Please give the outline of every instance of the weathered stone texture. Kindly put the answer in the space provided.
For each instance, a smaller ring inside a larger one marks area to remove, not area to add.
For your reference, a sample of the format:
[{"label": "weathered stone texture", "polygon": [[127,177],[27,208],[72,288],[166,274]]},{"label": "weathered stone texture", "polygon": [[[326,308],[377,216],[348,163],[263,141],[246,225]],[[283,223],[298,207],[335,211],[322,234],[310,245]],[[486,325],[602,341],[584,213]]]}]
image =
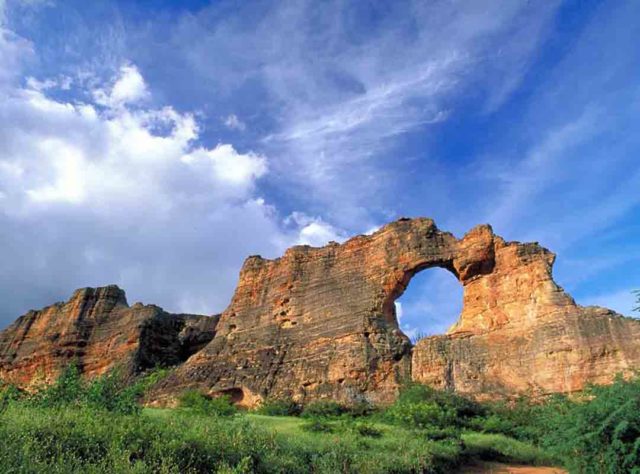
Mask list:
[{"label": "weathered stone texture", "polygon": [[536,244],[506,243],[500,238],[487,233],[482,240],[491,240],[493,249],[488,251],[486,265],[492,271],[477,277],[464,280],[464,304],[460,319],[449,331],[447,335],[430,337],[420,341],[413,350],[412,375],[414,380],[484,398],[522,394],[541,395],[552,393],[567,393],[582,390],[587,383],[610,383],[617,373],[629,374],[640,367],[640,322],[603,308],[578,306],[552,279],[552,267],[555,257],[552,253]]},{"label": "weathered stone texture", "polygon": [[0,333],[0,378],[25,387],[35,383],[47,383],[55,379],[63,367],[74,361],[87,377],[103,374],[110,369],[120,365],[129,374],[160,364],[169,365],[182,362],[212,339],[218,317],[187,315],[170,315],[157,306],[138,304],[128,307],[124,291],[115,286],[99,288],[86,288],[77,290],[68,302],[53,305],[38,311],[30,311]]},{"label": "weathered stone texture", "polygon": [[[629,373],[640,366],[640,323],[604,309],[579,307],[552,279],[553,254],[536,244],[507,243],[486,225],[474,228],[460,240],[436,227],[431,219],[400,219],[371,234],[317,248],[296,245],[275,261],[253,256],[245,261],[233,299],[219,318],[171,315],[154,306],[127,305],[123,292],[116,287],[79,290],[70,301],[26,314],[0,334],[0,376],[28,385],[41,372],[50,381],[69,360],[77,359],[88,376],[102,373],[117,364],[126,364],[132,372],[155,365],[183,363],[151,393],[150,403],[167,404],[186,388],[197,388],[213,395],[227,393],[239,404],[253,406],[263,398],[289,396],[303,402],[324,397],[346,402],[366,400],[376,403],[392,402],[401,384],[411,379],[481,397],[509,396],[521,393],[540,394],[581,390],[587,382],[606,383],[619,371]],[[402,294],[415,273],[433,266],[451,270],[464,287],[464,304],[459,320],[446,335],[425,338],[413,348],[398,326],[393,302]]]},{"label": "weathered stone texture", "polygon": [[[400,384],[409,378],[479,396],[512,395],[522,392],[542,393],[578,390],[588,382],[609,382],[616,371],[640,366],[637,339],[640,323],[604,310],[579,307],[552,279],[553,254],[536,244],[507,243],[486,226],[478,226],[460,239],[438,230],[430,219],[401,219],[368,236],[358,236],[344,243],[318,248],[302,246],[289,249],[281,259],[269,260],[251,256],[245,263],[233,301],[221,317],[218,333],[211,343],[177,370],[154,394],[159,401],[188,387],[198,387],[213,393],[230,393],[236,401],[250,405],[267,396],[292,396],[300,401],[324,397],[350,402],[365,398],[376,403],[392,401]],[[436,266],[450,270],[464,286],[464,311],[448,335],[424,339],[413,350],[396,323],[394,304],[416,272]]]}]

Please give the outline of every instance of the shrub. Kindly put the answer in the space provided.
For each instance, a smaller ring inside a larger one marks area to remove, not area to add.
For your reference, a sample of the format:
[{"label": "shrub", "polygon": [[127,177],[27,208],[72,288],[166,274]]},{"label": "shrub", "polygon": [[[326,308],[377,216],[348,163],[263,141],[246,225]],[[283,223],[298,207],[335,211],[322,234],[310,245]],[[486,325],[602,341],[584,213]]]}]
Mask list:
[{"label": "shrub", "polygon": [[433,441],[448,440],[454,440],[459,441],[461,434],[460,429],[452,426],[446,427],[442,427],[430,426],[426,428],[421,432],[426,438]]},{"label": "shrub", "polygon": [[85,391],[86,404],[92,408],[127,414],[134,414],[140,412],[140,406],[137,401],[142,394],[141,386],[137,384],[128,385],[121,371],[116,370],[95,379],[89,383]]},{"label": "shrub", "polygon": [[352,425],[352,431],[358,435],[366,437],[378,438],[382,436],[383,432],[372,424],[367,422],[359,422]]},{"label": "shrub", "polygon": [[346,412],[351,416],[355,418],[362,417],[366,417],[371,415],[376,412],[376,408],[370,403],[365,401],[362,401],[357,403],[346,408]]},{"label": "shrub", "polygon": [[547,427],[541,442],[552,452],[563,458],[568,468],[573,471],[587,473],[609,472],[614,473],[623,472],[638,473],[640,464],[640,380],[625,381],[619,377],[611,386],[588,387],[582,399],[564,404],[560,410],[551,411],[554,405],[548,405],[549,410],[544,421]]},{"label": "shrub", "polygon": [[333,425],[327,421],[320,418],[312,418],[301,425],[301,429],[305,431],[311,432],[322,433],[330,433],[334,431]]},{"label": "shrub", "polygon": [[278,399],[268,399],[262,402],[256,411],[260,414],[271,416],[292,416],[299,415],[301,411],[300,406],[291,399],[285,398]]},{"label": "shrub", "polygon": [[336,402],[328,400],[319,400],[310,403],[303,408],[302,415],[304,417],[336,417],[346,412],[346,409],[340,404]]},{"label": "shrub", "polygon": [[33,398],[34,402],[43,407],[56,407],[73,404],[80,404],[85,400],[86,394],[86,386],[81,376],[80,371],[76,364],[73,363],[64,368],[54,383],[39,390]]},{"label": "shrub", "polygon": [[385,417],[389,422],[411,428],[425,428],[429,426],[433,426],[440,427],[455,424],[455,412],[447,408],[440,406],[433,402],[404,402],[400,403],[396,403],[385,411]]},{"label": "shrub", "polygon": [[500,434],[491,434],[467,433],[462,435],[467,455],[474,458],[479,458],[483,460],[531,464],[536,465],[544,465],[553,464],[558,461],[541,449],[530,444],[510,438]]},{"label": "shrub", "polygon": [[237,409],[232,403],[229,395],[223,395],[213,398],[207,396],[196,390],[187,390],[180,395],[179,400],[180,407],[189,409],[199,414],[217,416],[231,416],[237,413]]},{"label": "shrub", "polygon": [[432,402],[446,409],[454,410],[457,418],[464,419],[479,416],[484,414],[486,410],[481,404],[465,397],[456,394],[450,391],[440,390],[418,383],[409,383],[400,391],[398,403],[405,403]]},{"label": "shrub", "polygon": [[0,382],[0,412],[1,412],[8,408],[9,405],[23,398],[23,392],[15,386],[11,384],[7,384],[3,382]]}]

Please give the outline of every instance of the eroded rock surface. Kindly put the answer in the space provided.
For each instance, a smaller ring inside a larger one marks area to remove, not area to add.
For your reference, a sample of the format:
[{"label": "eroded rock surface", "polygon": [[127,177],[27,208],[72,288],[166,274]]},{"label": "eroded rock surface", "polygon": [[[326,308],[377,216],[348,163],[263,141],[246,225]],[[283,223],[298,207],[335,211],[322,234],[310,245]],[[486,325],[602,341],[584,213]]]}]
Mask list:
[{"label": "eroded rock surface", "polygon": [[113,367],[120,366],[129,374],[161,364],[170,365],[182,362],[209,342],[213,337],[218,318],[192,315],[172,315],[153,305],[145,306],[139,303],[129,308],[124,292],[115,285],[101,288],[86,288],[77,290],[69,301],[52,305],[38,311],[30,311],[0,333],[0,378],[25,387],[35,383],[50,382],[56,378],[62,368],[74,361],[87,377],[103,374]]},{"label": "eroded rock surface", "polygon": [[622,316],[610,310],[596,307],[581,307],[552,280],[552,267],[555,256],[547,250],[535,244],[505,243],[500,237],[486,237],[492,241],[492,271],[482,277],[464,280],[464,306],[459,322],[445,335],[420,340],[413,350],[412,373],[414,379],[432,385],[485,398],[523,394],[535,396],[553,393],[568,393],[582,390],[587,383],[607,384],[611,382],[617,373],[629,375],[640,367],[640,321]]},{"label": "eroded rock surface", "polygon": [[[245,261],[233,299],[219,319],[169,314],[154,306],[127,305],[123,292],[116,287],[79,290],[69,302],[26,314],[0,334],[0,377],[26,384],[40,373],[50,381],[63,365],[76,358],[87,375],[99,374],[124,361],[132,372],[153,365],[183,363],[151,393],[150,403],[167,404],[186,388],[196,388],[213,395],[227,393],[239,404],[251,406],[268,397],[291,397],[303,402],[324,397],[349,403],[366,400],[376,403],[392,402],[403,382],[411,379],[481,397],[490,397],[577,391],[590,382],[609,383],[617,372],[629,373],[640,366],[640,322],[601,308],[581,307],[552,280],[553,254],[539,245],[503,241],[487,225],[474,228],[461,239],[438,229],[431,219],[400,219],[371,234],[317,248],[296,245],[275,261],[253,256]],[[464,287],[464,304],[460,318],[447,334],[423,339],[414,348],[398,327],[394,303],[417,272],[431,267],[442,267],[452,272]]]},{"label": "eroded rock surface", "polygon": [[[206,348],[192,357],[161,385],[155,396],[159,401],[188,387],[197,387],[212,393],[229,393],[238,402],[251,406],[264,397],[291,396],[301,401],[325,397],[351,402],[361,399],[384,403],[393,400],[402,381],[412,379],[478,396],[512,395],[522,392],[563,392],[581,389],[588,382],[609,382],[617,371],[640,367],[639,343],[640,323],[607,310],[579,307],[552,279],[553,254],[536,244],[508,243],[493,234],[489,226],[478,226],[459,240],[449,233],[439,231],[430,219],[401,219],[368,236],[358,236],[344,243],[318,248],[300,246],[289,249],[283,257],[272,261],[252,256],[245,262],[233,300],[222,315],[216,336]],[[397,326],[394,304],[416,272],[431,267],[442,267],[451,271],[464,286],[464,308],[459,320],[447,335],[424,339],[413,350]]]}]

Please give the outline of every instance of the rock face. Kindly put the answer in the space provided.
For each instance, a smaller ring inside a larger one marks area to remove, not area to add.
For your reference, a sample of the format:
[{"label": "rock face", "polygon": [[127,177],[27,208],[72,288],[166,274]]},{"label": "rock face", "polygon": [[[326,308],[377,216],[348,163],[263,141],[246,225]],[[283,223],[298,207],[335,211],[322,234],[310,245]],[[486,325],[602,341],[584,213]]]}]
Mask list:
[{"label": "rock face", "polygon": [[192,315],[170,315],[157,306],[137,304],[129,308],[124,291],[115,286],[99,288],[88,288],[77,290],[68,302],[53,305],[38,311],[30,311],[0,333],[0,378],[23,387],[33,384],[55,380],[61,369],[74,361],[84,374],[89,377],[102,374],[116,366],[121,366],[130,374],[159,364],[170,365],[182,362],[209,342],[213,337],[218,318]]},{"label": "rock face", "polygon": [[507,243],[485,230],[480,240],[490,243],[490,273],[474,278],[461,280],[464,286],[464,304],[460,320],[444,335],[423,339],[413,348],[412,375],[414,380],[484,398],[522,394],[536,396],[554,393],[567,393],[582,390],[587,383],[607,384],[611,382],[617,373],[628,375],[640,367],[640,321],[622,316],[610,310],[597,307],[581,307],[552,280],[552,268],[555,255],[535,244]]},{"label": "rock face", "polygon": [[[358,236],[342,244],[333,243],[321,248],[296,245],[275,261],[253,256],[245,261],[233,299],[219,319],[184,315],[169,315],[156,306],[127,305],[123,292],[116,287],[79,290],[70,301],[27,314],[0,334],[0,376],[28,385],[41,371],[48,381],[69,361],[76,358],[87,375],[101,374],[117,363],[126,363],[131,372],[158,364],[182,364],[151,393],[150,403],[164,404],[189,387],[213,394],[229,394],[238,404],[252,406],[267,397],[291,397],[303,402],[324,397],[349,403],[366,400],[376,403],[392,402],[401,384],[410,379],[480,397],[513,396],[521,393],[540,394],[581,390],[587,382],[608,383],[618,371],[627,373],[640,367],[640,322],[601,308],[581,308],[552,279],[553,254],[536,244],[507,243],[487,226],[476,227],[461,239],[439,230],[431,219],[400,219],[367,236]],[[464,304],[459,320],[447,334],[423,339],[413,349],[407,337],[399,330],[394,303],[418,271],[439,266],[453,273],[464,288]]]},{"label": "rock face", "polygon": [[[507,243],[486,226],[478,226],[461,239],[438,230],[431,219],[401,219],[368,236],[358,236],[341,245],[333,243],[321,248],[296,246],[274,261],[251,256],[243,266],[233,300],[221,317],[216,336],[203,350],[192,357],[160,386],[155,396],[159,400],[190,386],[213,393],[228,393],[241,404],[251,405],[265,397],[289,396],[302,401],[326,397],[348,402],[366,399],[375,402],[391,402],[402,382],[412,379],[478,396],[511,395],[521,392],[563,392],[581,389],[587,382],[609,382],[617,371],[640,366],[640,323],[603,309],[579,307],[552,279],[551,270],[555,255],[536,244]],[[458,322],[447,335],[424,339],[414,349],[398,327],[393,302],[401,295],[414,274],[429,267],[444,267],[453,273],[464,287],[464,308]]]}]

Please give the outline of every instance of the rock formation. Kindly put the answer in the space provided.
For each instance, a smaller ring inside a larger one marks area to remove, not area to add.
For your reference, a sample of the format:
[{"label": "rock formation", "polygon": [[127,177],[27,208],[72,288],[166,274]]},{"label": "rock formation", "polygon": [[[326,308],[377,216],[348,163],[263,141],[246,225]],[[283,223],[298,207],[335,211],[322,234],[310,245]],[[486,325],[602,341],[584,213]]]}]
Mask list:
[{"label": "rock formation", "polygon": [[554,393],[568,393],[582,390],[587,383],[609,384],[617,374],[629,375],[640,368],[640,321],[622,316],[610,310],[597,307],[581,307],[552,280],[552,268],[555,255],[536,244],[506,243],[485,229],[482,239],[489,243],[492,271],[478,278],[461,279],[464,286],[464,303],[460,320],[444,335],[423,339],[413,348],[412,375],[414,380],[484,398],[522,394],[536,396]]},{"label": "rock formation", "polygon": [[129,374],[158,365],[170,365],[182,362],[209,342],[214,334],[217,318],[191,315],[170,315],[157,306],[139,304],[129,307],[124,292],[115,285],[96,289],[88,288],[77,290],[68,302],[55,304],[38,311],[30,311],[0,333],[0,379],[25,387],[35,383],[46,383],[55,379],[63,367],[75,362],[83,373],[89,377],[102,374],[119,365]]},{"label": "rock formation", "polygon": [[[115,287],[79,290],[69,302],[29,313],[0,334],[0,376],[25,384],[41,372],[50,380],[70,360],[77,359],[87,375],[99,374],[124,361],[132,372],[158,364],[182,364],[152,391],[150,403],[168,403],[185,388],[196,388],[212,395],[228,393],[237,403],[252,406],[267,397],[291,397],[303,402],[324,397],[350,403],[363,400],[384,404],[393,400],[401,384],[410,379],[480,397],[513,396],[521,393],[540,394],[581,390],[587,382],[606,383],[618,372],[629,373],[640,366],[640,322],[601,308],[578,306],[552,279],[553,254],[536,244],[507,243],[487,226],[476,227],[461,239],[439,230],[431,219],[400,219],[367,236],[357,236],[342,244],[333,243],[321,248],[298,246],[290,248],[282,257],[271,261],[254,255],[246,260],[240,274],[240,280],[229,307],[217,318],[167,314],[156,306],[127,305],[122,291]],[[414,348],[398,326],[394,303],[418,271],[439,266],[453,273],[464,288],[464,306],[458,321],[447,334],[423,339]]]},{"label": "rock formation", "polygon": [[[222,314],[215,339],[178,369],[155,393],[159,400],[190,386],[214,393],[228,393],[239,403],[250,405],[265,397],[291,396],[301,401],[325,397],[350,402],[362,399],[384,403],[393,399],[401,382],[412,379],[478,396],[511,395],[522,392],[542,393],[579,390],[588,382],[608,382],[617,371],[640,367],[640,344],[634,336],[640,335],[640,323],[603,309],[579,307],[552,279],[551,270],[555,255],[536,244],[506,243],[487,226],[478,226],[458,241],[452,234],[439,231],[431,219],[401,219],[368,236],[358,236],[340,245],[333,243],[321,248],[296,246],[274,261],[251,256],[243,265],[238,286],[229,307]],[[459,320],[447,335],[424,339],[414,349],[398,327],[393,302],[402,294],[414,274],[429,267],[444,267],[453,273],[464,287],[464,307]]]}]

